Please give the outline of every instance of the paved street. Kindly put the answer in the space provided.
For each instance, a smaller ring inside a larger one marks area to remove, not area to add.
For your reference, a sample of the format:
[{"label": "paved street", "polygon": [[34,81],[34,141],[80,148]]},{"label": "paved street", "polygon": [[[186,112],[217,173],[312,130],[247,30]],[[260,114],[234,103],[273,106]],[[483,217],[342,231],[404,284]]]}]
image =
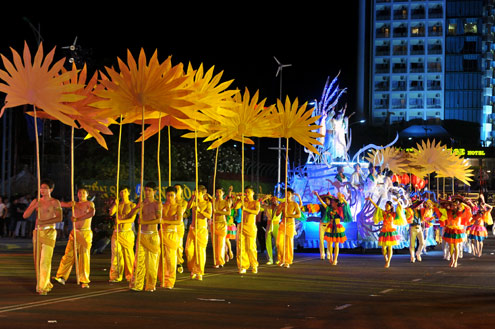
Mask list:
[{"label": "paved street", "polygon": [[[452,270],[442,258],[440,251],[430,251],[420,263],[411,264],[405,249],[394,255],[391,268],[385,270],[382,256],[376,251],[367,250],[366,254],[344,251],[339,258],[339,266],[332,266],[326,261],[320,260],[317,253],[297,253],[295,264],[289,269],[265,265],[261,266],[258,274],[239,275],[232,260],[224,269],[211,269],[211,258],[207,263],[207,273],[202,282],[190,280],[187,273],[179,274],[176,289],[170,290],[159,289],[153,293],[129,291],[125,284],[108,284],[109,251],[92,257],[91,288],[87,290],[76,287],[74,274],[65,286],[57,284],[48,296],[35,295],[35,275],[30,250],[11,241],[3,241],[0,253],[0,328],[146,328],[150,327],[163,328],[424,328],[492,328],[495,323],[495,240],[491,236],[480,259],[466,253],[458,268]],[[52,275],[56,270],[64,249],[64,243],[59,241],[53,260]]]}]

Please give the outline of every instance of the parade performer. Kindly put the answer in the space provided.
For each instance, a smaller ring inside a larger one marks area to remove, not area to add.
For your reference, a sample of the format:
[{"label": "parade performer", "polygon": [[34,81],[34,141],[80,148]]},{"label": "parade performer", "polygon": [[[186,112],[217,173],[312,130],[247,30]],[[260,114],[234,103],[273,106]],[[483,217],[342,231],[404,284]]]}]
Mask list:
[{"label": "parade performer", "polygon": [[364,185],[364,179],[362,174],[361,167],[359,163],[357,163],[353,165],[354,171],[351,176],[351,182],[350,180],[351,186],[360,191],[363,189]]},{"label": "parade performer", "polygon": [[[119,192],[120,197],[118,206],[114,204],[109,213],[112,216],[116,214],[116,228],[113,233],[111,240],[111,247],[112,251],[111,260],[111,266],[109,276],[109,282],[121,282],[124,276],[127,281],[130,281],[133,273],[135,235],[132,229],[135,219],[135,215],[134,215],[125,220],[133,208],[135,208],[135,204],[129,200],[129,187],[123,187]],[[117,230],[117,224],[118,226],[118,233]]]},{"label": "parade performer", "polygon": [[227,232],[227,217],[231,212],[231,206],[229,201],[224,199],[225,191],[221,188],[217,188],[215,192],[216,196],[215,203],[214,219],[212,227],[212,230],[215,230],[214,234],[215,242],[215,252],[214,267],[216,268],[223,267],[225,264],[226,238]]},{"label": "parade performer", "polygon": [[130,289],[134,291],[144,291],[152,292],[156,290],[157,273],[158,269],[160,250],[160,238],[157,226],[160,224],[162,215],[162,205],[155,199],[156,185],[154,182],[148,182],[144,187],[145,198],[141,205],[141,200],[124,219],[133,218],[142,206],[142,218],[138,218],[141,229],[141,235],[137,249],[137,254],[135,260],[135,267],[134,280],[131,280]]},{"label": "parade performer", "polygon": [[[77,193],[78,197],[78,202],[72,203],[73,202],[61,203],[62,207],[70,208],[74,205],[74,213],[72,216],[73,225],[75,225],[76,239],[76,244],[78,259],[79,282],[82,288],[89,288],[90,264],[90,257],[93,234],[91,227],[92,218],[95,214],[95,206],[93,202],[88,200],[88,193],[86,189],[80,188]],[[70,274],[72,267],[75,263],[74,244],[74,230],[72,230],[66,247],[64,256],[62,258],[56,275],[53,279],[64,286]]]},{"label": "parade performer", "polygon": [[178,228],[183,222],[182,213],[183,215],[183,210],[181,206],[177,201],[176,194],[177,196],[176,188],[172,187],[168,187],[166,190],[166,201],[163,206],[160,238],[163,245],[163,253],[160,258],[160,263],[158,267],[158,278],[161,282],[161,286],[171,290],[174,287],[176,279],[177,263],[177,251],[179,244]]},{"label": "parade performer", "polygon": [[212,214],[212,205],[210,201],[205,200],[204,196],[207,192],[206,187],[200,185],[193,195],[188,204],[188,208],[192,210],[192,221],[189,228],[185,249],[188,270],[190,271],[192,279],[202,280],[203,278],[206,258],[206,248],[208,240],[208,231],[207,222]]},{"label": "parade performer", "polygon": [[278,265],[287,267],[288,269],[293,262],[294,250],[293,241],[296,234],[295,223],[295,219],[300,218],[301,216],[301,211],[298,203],[293,200],[294,192],[291,188],[287,188],[287,194],[284,202],[280,203],[276,211],[276,215],[282,214],[282,218],[279,227],[277,238],[277,251]]},{"label": "parade performer", "polygon": [[[421,206],[423,205],[423,200],[416,200],[411,206],[406,209],[406,218],[409,225],[409,244],[410,258],[410,262],[413,263],[417,260],[420,262],[422,261],[421,254],[422,248],[423,250],[424,240],[422,232],[422,219],[423,219]],[[415,250],[416,239],[418,239],[418,249],[416,253]]]},{"label": "parade performer", "polygon": [[393,246],[398,245],[399,237],[396,226],[401,226],[407,224],[401,203],[399,201],[398,203],[396,211],[394,211],[392,201],[386,201],[385,210],[381,209],[369,196],[365,199],[370,201],[376,209],[373,217],[375,225],[382,221],[383,224],[379,234],[379,239],[378,244],[382,249],[382,253],[385,260],[385,268],[389,268],[393,253]]},{"label": "parade performer", "polygon": [[183,266],[184,260],[183,256],[184,252],[184,241],[185,227],[184,220],[187,216],[188,202],[183,197],[183,188],[179,183],[173,186],[177,190],[176,196],[176,200],[179,206],[180,205],[183,212],[182,216],[183,220],[182,221],[177,228],[178,237],[179,239],[177,251],[177,270],[179,273],[183,273]]},{"label": "parade performer", "polygon": [[427,252],[427,248],[428,238],[431,230],[433,226],[433,222],[435,219],[435,213],[438,211],[434,209],[438,207],[434,205],[434,203],[429,199],[425,200],[425,201],[421,210],[422,214],[422,220],[423,230],[424,242],[423,246],[422,253],[426,254]]},{"label": "parade performer", "polygon": [[489,225],[493,225],[493,220],[491,215],[491,211],[493,207],[485,203],[480,200],[480,207],[477,213],[473,217],[471,221],[472,224],[468,232],[468,239],[472,241],[475,256],[481,257],[482,253],[484,239],[486,239],[488,234],[486,229],[485,224]]},{"label": "parade performer", "polygon": [[342,200],[330,195],[320,197],[315,190],[314,193],[324,208],[323,215],[327,224],[324,234],[324,239],[326,240],[328,248],[328,255],[329,262],[333,265],[337,265],[340,247],[340,243],[344,243],[347,239],[345,233],[345,229],[341,223],[342,222],[347,222],[352,221],[349,208],[344,211],[344,207],[348,208],[348,204],[343,199],[343,195],[340,195]]},{"label": "parade performer", "polygon": [[41,198],[33,200],[23,214],[24,219],[29,218],[34,211],[38,211],[35,229],[33,233],[33,244],[35,264],[37,275],[37,293],[41,295],[46,295],[54,287],[50,281],[51,273],[51,265],[54,247],[55,247],[57,233],[55,228],[55,224],[62,221],[62,209],[59,201],[51,196],[54,188],[54,184],[52,180],[45,179],[40,182],[40,192]]},{"label": "parade performer", "polygon": [[444,231],[443,238],[450,246],[449,252],[451,260],[449,266],[452,267],[457,267],[458,263],[459,254],[459,250],[466,236],[463,225],[467,224],[472,217],[471,212],[469,207],[457,200],[451,203],[447,213],[448,215],[447,223],[446,223]]},{"label": "parade performer", "polygon": [[257,249],[256,242],[257,232],[256,221],[256,217],[260,212],[261,207],[259,201],[254,199],[254,189],[250,186],[245,188],[244,204],[241,199],[238,202],[238,206],[240,206],[242,210],[242,229],[238,231],[238,245],[237,262],[240,274],[245,274],[250,267],[253,273],[257,273],[258,271]]},{"label": "parade performer", "polygon": [[[281,214],[277,215],[276,212],[279,202],[277,197],[273,196],[268,200],[268,205],[265,206],[265,213],[267,216],[267,222],[265,240],[266,247],[267,253],[268,258],[267,265],[271,265],[274,263],[273,252],[273,240],[276,246],[277,237],[278,233]],[[277,252],[278,255],[278,249]]]}]

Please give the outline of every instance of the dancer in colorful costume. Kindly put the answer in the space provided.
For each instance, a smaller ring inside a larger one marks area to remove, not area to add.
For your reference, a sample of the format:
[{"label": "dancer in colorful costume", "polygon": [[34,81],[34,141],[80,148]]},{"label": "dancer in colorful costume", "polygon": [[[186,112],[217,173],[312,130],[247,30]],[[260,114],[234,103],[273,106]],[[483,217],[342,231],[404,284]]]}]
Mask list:
[{"label": "dancer in colorful costume", "polygon": [[[381,209],[370,197],[366,198],[371,202],[376,209],[373,217],[375,225],[382,221],[383,223],[379,236],[378,246],[381,246],[383,255],[385,260],[385,268],[389,268],[393,253],[393,246],[398,245],[399,237],[396,226],[401,226],[407,224],[402,206],[400,202],[398,203],[396,211],[394,211],[392,201],[386,201],[385,210]],[[395,201],[399,201],[396,198]]]},{"label": "dancer in colorful costume", "polygon": [[200,185],[188,204],[188,208],[192,209],[192,221],[190,225],[186,242],[185,250],[187,261],[187,267],[190,272],[191,278],[201,281],[203,278],[206,259],[206,248],[208,240],[208,220],[212,215],[212,204],[203,197],[207,194],[206,186]]},{"label": "dancer in colorful costume", "polygon": [[482,256],[483,243],[484,239],[486,239],[488,234],[485,225],[493,225],[493,220],[491,215],[491,211],[493,207],[489,205],[484,203],[484,199],[480,197],[479,204],[479,208],[477,212],[473,217],[471,221],[472,225],[467,233],[468,235],[468,239],[472,241],[473,247],[474,255],[480,257]]},{"label": "dancer in colorful costume", "polygon": [[294,236],[296,235],[295,220],[296,219],[301,217],[301,211],[298,203],[293,200],[294,192],[291,188],[287,188],[287,194],[284,202],[280,203],[276,211],[276,215],[282,214],[282,219],[280,223],[277,238],[277,251],[278,265],[287,267],[288,269],[293,262],[294,250]]},{"label": "dancer in colorful costume", "polygon": [[[52,180],[45,179],[40,182],[40,193],[41,197],[40,200],[34,199],[22,215],[24,219],[29,218],[34,211],[40,212],[36,218],[36,228],[33,234],[33,248],[35,261],[35,265],[37,272],[37,293],[41,295],[45,295],[53,289],[53,285],[50,281],[51,273],[51,267],[53,252],[55,246],[57,233],[55,228],[55,224],[62,221],[62,210],[60,202],[51,196],[54,188],[54,184]],[[36,240],[39,236],[39,241]],[[37,229],[38,234],[35,233]]]},{"label": "dancer in colorful costume", "polygon": [[444,231],[443,238],[450,246],[450,250],[449,252],[451,260],[449,266],[452,267],[457,267],[459,255],[459,251],[466,236],[464,226],[468,224],[472,216],[471,212],[470,207],[462,203],[458,199],[450,204],[449,208],[447,212],[448,216]]},{"label": "dancer in colorful costume", "polygon": [[178,228],[183,222],[183,210],[176,198],[177,192],[174,187],[168,187],[166,190],[166,201],[163,206],[160,237],[163,247],[163,253],[160,258],[160,262],[158,268],[158,278],[160,281],[162,286],[168,289],[172,289],[174,287],[176,279],[177,263],[177,250],[179,246],[179,240]]},{"label": "dancer in colorful costume", "polygon": [[342,194],[339,194],[339,199],[331,195],[320,197],[315,190],[314,193],[324,208],[324,214],[325,222],[328,223],[324,236],[329,250],[329,262],[333,265],[337,265],[339,253],[340,243],[343,243],[348,240],[345,234],[345,229],[341,223],[342,222],[348,222],[352,221],[352,218],[349,207]]},{"label": "dancer in colorful costume", "polygon": [[132,229],[135,219],[135,215],[128,217],[128,216],[132,209],[136,206],[133,202],[129,200],[129,187],[123,187],[119,192],[119,201],[118,208],[115,204],[110,210],[110,216],[117,214],[115,226],[119,225],[117,234],[117,226],[114,231],[111,240],[111,248],[112,252],[111,259],[111,266],[109,276],[109,282],[113,283],[122,281],[124,274],[127,281],[130,281],[133,273],[135,235]]},{"label": "dancer in colorful costume", "polygon": [[148,182],[144,187],[145,198],[141,206],[141,200],[126,217],[126,219],[133,217],[138,212],[141,207],[142,218],[138,218],[141,230],[140,232],[141,236],[138,240],[137,253],[135,260],[135,267],[134,280],[131,280],[130,289],[134,291],[142,291],[144,286],[144,291],[152,292],[156,290],[156,285],[160,251],[160,236],[158,232],[158,226],[161,222],[162,212],[162,204],[155,199],[156,185],[154,182]]},{"label": "dancer in colorful costume", "polygon": [[[88,193],[86,189],[80,188],[77,193],[78,195],[78,201],[73,206],[72,202],[62,203],[62,207],[70,207],[74,206],[74,213],[71,219],[75,225],[76,239],[76,244],[78,259],[78,271],[79,277],[78,282],[80,282],[82,288],[89,288],[90,262],[90,257],[93,234],[91,227],[92,218],[95,214],[95,204],[87,199]],[[62,258],[56,275],[53,279],[64,285],[68,278],[75,262],[74,245],[74,230],[72,230],[66,247],[64,256]]]}]

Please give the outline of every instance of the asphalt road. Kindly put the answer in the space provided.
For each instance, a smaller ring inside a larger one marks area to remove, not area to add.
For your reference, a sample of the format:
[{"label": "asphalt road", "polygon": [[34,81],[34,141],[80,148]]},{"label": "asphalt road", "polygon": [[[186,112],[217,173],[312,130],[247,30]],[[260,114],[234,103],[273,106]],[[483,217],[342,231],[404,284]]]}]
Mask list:
[{"label": "asphalt road", "polygon": [[[209,258],[203,282],[190,280],[188,273],[179,274],[174,290],[159,289],[155,292],[131,292],[124,283],[108,284],[109,251],[92,257],[91,289],[82,289],[76,286],[74,273],[65,286],[56,284],[49,296],[38,296],[35,292],[35,275],[30,250],[21,248],[0,251],[0,328],[220,328],[465,328],[492,328],[495,324],[495,239],[491,236],[485,247],[484,254],[480,259],[467,253],[459,262],[459,268],[450,268],[439,251],[430,251],[420,263],[411,264],[406,250],[395,254],[390,268],[385,270],[383,258],[376,250],[363,253],[344,251],[339,258],[339,266],[332,266],[326,261],[321,261],[317,253],[296,253],[294,265],[288,269],[262,264],[258,274],[247,273],[239,276],[233,260],[222,269],[213,269]],[[52,276],[55,272],[64,250],[63,242],[58,244],[53,260]]]}]

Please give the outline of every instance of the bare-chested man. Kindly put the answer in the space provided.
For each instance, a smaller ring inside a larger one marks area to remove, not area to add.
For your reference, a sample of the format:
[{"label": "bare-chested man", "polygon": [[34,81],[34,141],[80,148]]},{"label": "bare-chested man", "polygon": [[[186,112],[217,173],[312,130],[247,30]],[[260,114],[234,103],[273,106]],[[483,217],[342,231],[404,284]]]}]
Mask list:
[{"label": "bare-chested man", "polygon": [[207,222],[212,214],[212,205],[210,201],[205,200],[204,196],[207,192],[206,187],[200,185],[189,202],[188,207],[192,209],[192,221],[188,233],[185,250],[187,259],[188,270],[190,271],[192,279],[202,280],[204,274],[204,270],[206,258],[206,248],[208,240],[208,233]]},{"label": "bare-chested man", "polygon": [[[91,227],[92,218],[95,214],[95,208],[94,203],[88,200],[88,191],[81,187],[78,191],[78,202],[74,202],[74,213],[72,217],[76,234],[76,244],[78,259],[79,280],[82,288],[89,288],[90,264],[90,256],[93,234]],[[64,256],[62,258],[56,275],[53,279],[64,285],[70,274],[72,267],[75,263],[74,246],[74,229],[70,234],[68,242],[66,247]],[[72,202],[63,202],[61,207],[72,207]]]},{"label": "bare-chested man", "polygon": [[256,224],[256,217],[259,213],[261,208],[259,200],[254,200],[254,189],[251,187],[245,187],[245,197],[243,206],[241,201],[237,202],[241,202],[242,212],[242,229],[238,234],[238,250],[241,249],[237,256],[237,261],[240,274],[243,274],[251,267],[253,273],[257,273],[258,271],[257,251],[256,244],[257,229]]},{"label": "bare-chested man", "polygon": [[130,281],[133,273],[135,235],[132,229],[133,224],[135,220],[135,214],[126,219],[128,215],[135,206],[133,202],[129,200],[129,187],[123,187],[119,192],[118,213],[116,204],[110,210],[110,216],[116,215],[116,225],[111,240],[112,253],[111,258],[111,267],[109,275],[109,282],[113,283],[122,281],[124,274],[127,281]]},{"label": "bare-chested man", "polygon": [[59,201],[51,196],[54,188],[54,184],[52,180],[45,179],[40,182],[40,199],[34,199],[23,214],[23,218],[28,219],[35,210],[38,212],[36,222],[36,228],[33,234],[33,244],[35,265],[37,272],[37,284],[36,291],[41,295],[46,295],[54,287],[50,281],[51,273],[51,264],[57,233],[54,224],[62,221],[62,209]]},{"label": "bare-chested man", "polygon": [[145,291],[154,292],[156,288],[158,265],[160,250],[160,238],[157,227],[161,220],[162,205],[155,199],[156,185],[154,182],[148,182],[144,187],[145,198],[141,204],[141,200],[138,204],[125,218],[129,218],[135,215],[142,206],[141,212],[142,216],[139,220],[141,230],[140,233],[139,243],[135,260],[135,271],[133,274],[133,279],[130,283],[130,289],[136,291],[142,291],[144,286]]},{"label": "bare-chested man", "polygon": [[[286,200],[279,205],[276,212],[277,215],[282,214],[282,219],[279,226],[277,241],[277,247],[278,265],[289,268],[293,261],[294,251],[293,241],[296,234],[295,223],[295,219],[301,217],[301,213],[299,205],[293,200],[294,192],[291,188],[287,188]],[[287,201],[287,210],[285,209],[286,205]]]},{"label": "bare-chested man", "polygon": [[176,279],[177,255],[177,251],[179,244],[178,226],[183,225],[183,211],[182,206],[178,203],[176,198],[177,192],[174,187],[168,187],[166,190],[166,201],[163,207],[162,216],[161,233],[160,237],[163,245],[163,254],[160,258],[160,264],[158,270],[158,277],[163,287],[170,289],[174,287]]}]

